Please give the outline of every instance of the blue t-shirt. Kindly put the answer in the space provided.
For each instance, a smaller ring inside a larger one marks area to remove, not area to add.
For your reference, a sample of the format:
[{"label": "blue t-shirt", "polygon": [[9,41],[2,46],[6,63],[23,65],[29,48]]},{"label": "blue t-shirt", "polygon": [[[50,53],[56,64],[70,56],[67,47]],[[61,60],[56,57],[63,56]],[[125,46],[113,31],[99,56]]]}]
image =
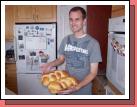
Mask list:
[{"label": "blue t-shirt", "polygon": [[[69,73],[71,75],[75,77],[80,81],[82,81],[90,72],[90,68],[90,64],[93,63],[101,62],[102,60],[101,56],[100,47],[98,41],[94,39],[94,38],[89,35],[87,35],[81,38],[77,38],[73,35],[67,35],[62,41],[59,50],[59,54],[65,56],[66,65],[66,69]],[[85,95],[90,95],[91,93],[92,84],[90,82],[89,84],[82,88],[78,91],[72,94]]]}]

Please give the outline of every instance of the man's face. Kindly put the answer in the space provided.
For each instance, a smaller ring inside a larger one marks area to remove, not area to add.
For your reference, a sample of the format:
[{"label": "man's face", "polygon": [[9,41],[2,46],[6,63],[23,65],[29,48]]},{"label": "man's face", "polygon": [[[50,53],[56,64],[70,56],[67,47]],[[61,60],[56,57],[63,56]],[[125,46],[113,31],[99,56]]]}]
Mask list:
[{"label": "man's face", "polygon": [[83,30],[83,27],[85,23],[85,19],[82,18],[82,13],[79,11],[72,11],[69,15],[69,20],[70,26],[73,32],[74,33],[75,33],[79,32]]}]

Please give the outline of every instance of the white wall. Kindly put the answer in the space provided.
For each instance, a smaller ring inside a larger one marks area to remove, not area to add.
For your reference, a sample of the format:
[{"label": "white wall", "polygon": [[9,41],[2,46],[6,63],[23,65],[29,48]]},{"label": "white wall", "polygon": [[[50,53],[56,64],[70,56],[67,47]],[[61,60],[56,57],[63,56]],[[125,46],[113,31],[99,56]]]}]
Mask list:
[{"label": "white wall", "polygon": [[[57,42],[57,46],[58,44],[57,48],[59,49],[60,44],[63,38],[69,34],[73,34],[72,33],[70,29],[69,22],[69,10],[73,7],[78,6],[83,7],[86,11],[86,5],[58,5],[57,8],[57,35],[58,35],[57,39],[58,37]],[[58,68],[60,69],[65,69],[65,64],[63,64],[63,65]],[[86,32],[86,25],[84,29],[85,29]]]}]

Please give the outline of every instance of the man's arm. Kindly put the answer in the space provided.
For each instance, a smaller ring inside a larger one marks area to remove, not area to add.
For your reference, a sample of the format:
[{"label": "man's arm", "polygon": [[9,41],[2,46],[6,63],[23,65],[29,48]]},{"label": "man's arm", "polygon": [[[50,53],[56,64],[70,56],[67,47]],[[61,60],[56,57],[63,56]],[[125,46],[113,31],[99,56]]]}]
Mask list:
[{"label": "man's arm", "polygon": [[60,57],[55,60],[51,62],[44,64],[43,63],[40,67],[43,73],[49,72],[52,68],[62,64],[64,63],[65,59],[64,55],[60,55],[62,56],[58,56]]},{"label": "man's arm", "polygon": [[58,58],[57,59],[53,61],[48,63],[50,66],[54,67],[60,65],[64,63],[65,59],[64,55],[60,55],[62,56],[58,56],[60,57]]},{"label": "man's arm", "polygon": [[89,83],[96,77],[98,69],[98,63],[91,63],[90,68],[91,68],[90,73],[84,78],[85,79],[81,81],[76,88],[78,90],[83,87]]}]

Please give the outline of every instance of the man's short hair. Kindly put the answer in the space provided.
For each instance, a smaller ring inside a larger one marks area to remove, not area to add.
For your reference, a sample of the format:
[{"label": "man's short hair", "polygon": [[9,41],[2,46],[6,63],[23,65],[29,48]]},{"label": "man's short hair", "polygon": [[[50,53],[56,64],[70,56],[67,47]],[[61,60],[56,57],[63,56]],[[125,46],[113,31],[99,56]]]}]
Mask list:
[{"label": "man's short hair", "polygon": [[85,19],[86,17],[86,11],[81,7],[72,7],[74,8],[70,9],[69,14],[74,11],[80,11],[82,14],[82,18]]}]

